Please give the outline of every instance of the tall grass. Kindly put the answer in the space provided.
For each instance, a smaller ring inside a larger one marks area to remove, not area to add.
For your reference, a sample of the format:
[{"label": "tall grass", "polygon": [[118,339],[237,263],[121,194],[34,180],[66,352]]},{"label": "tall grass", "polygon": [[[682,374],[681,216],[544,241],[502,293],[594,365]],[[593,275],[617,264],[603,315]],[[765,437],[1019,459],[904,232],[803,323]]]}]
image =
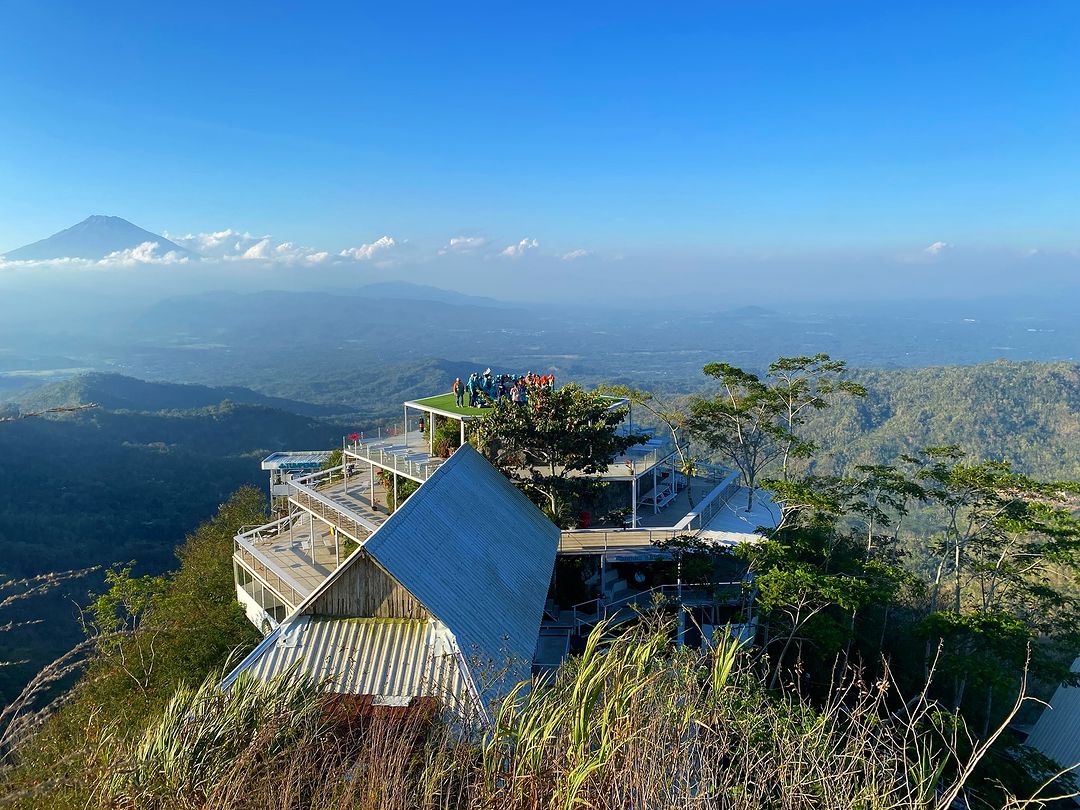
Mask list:
[{"label": "tall grass", "polygon": [[159,720],[147,730],[131,752],[106,773],[102,793],[116,805],[133,808],[202,806],[240,771],[259,768],[261,764],[293,753],[299,743],[318,738],[323,728],[323,686],[291,671],[264,684],[249,677],[239,677],[228,692],[220,691],[220,675],[211,676],[198,687],[182,686],[166,706]]},{"label": "tall grass", "polygon": [[615,635],[602,625],[589,637],[586,650],[537,688],[520,687],[497,707],[494,728],[466,736],[421,713],[374,712],[345,727],[324,709],[319,686],[296,676],[264,684],[241,680],[225,695],[210,680],[198,689],[181,689],[160,718],[138,742],[116,746],[114,762],[100,782],[96,799],[103,806],[151,808],[315,808],[372,810],[490,808],[526,809],[723,808],[945,810],[962,794],[974,760],[986,753],[978,745],[966,756],[945,732],[951,720],[920,696],[904,701],[886,679],[867,687],[854,678],[838,686],[824,704],[812,708],[794,692],[772,693],[763,686],[763,667],[734,640],[721,640],[708,652],[671,648],[669,626],[648,622]]}]

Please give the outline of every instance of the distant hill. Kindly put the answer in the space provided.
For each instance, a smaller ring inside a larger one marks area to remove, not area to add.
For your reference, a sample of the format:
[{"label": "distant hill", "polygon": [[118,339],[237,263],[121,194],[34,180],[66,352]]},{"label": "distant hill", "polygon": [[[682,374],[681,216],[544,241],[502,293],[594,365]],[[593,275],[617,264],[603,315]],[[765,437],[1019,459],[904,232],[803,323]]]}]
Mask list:
[{"label": "distant hill", "polygon": [[900,454],[928,446],[957,444],[974,457],[1010,461],[1016,470],[1042,477],[1080,480],[1080,367],[1073,363],[997,362],[978,365],[880,371],[857,370],[856,376],[870,391],[866,400],[841,405],[821,413],[810,426],[811,435],[833,459],[822,466],[826,471],[858,463],[894,461]]},{"label": "distant hill", "polygon": [[2,258],[13,261],[24,260],[51,260],[64,258],[101,259],[114,252],[132,249],[146,242],[158,243],[158,255],[173,251],[183,256],[195,256],[192,252],[159,235],[147,231],[120,217],[99,215],[93,215],[81,222],[49,237],[5,253]]},{"label": "distant hill", "polygon": [[[130,325],[139,334],[160,337],[170,334],[192,335],[204,340],[248,341],[263,347],[286,346],[316,341],[320,346],[354,338],[405,340],[421,343],[428,335],[437,338],[427,346],[439,346],[438,337],[454,329],[473,335],[482,329],[511,324],[524,314],[468,295],[451,302],[454,293],[404,284],[412,290],[435,290],[412,298],[392,296],[396,286],[370,285],[377,288],[373,294],[365,295],[361,291],[347,294],[307,291],[268,290],[253,292],[219,291],[167,298],[138,312]],[[435,292],[447,294],[442,299]]]},{"label": "distant hill", "polygon": [[453,304],[500,308],[518,306],[513,304],[492,298],[465,294],[455,291],[429,285],[422,285],[399,281],[390,281],[368,284],[359,288],[355,294],[369,298],[440,302]]},{"label": "distant hill", "polygon": [[91,372],[58,382],[49,383],[15,397],[13,401],[21,410],[26,411],[93,402],[106,409],[145,412],[196,410],[219,405],[226,401],[240,404],[261,405],[308,417],[324,417],[342,413],[348,410],[345,406],[319,405],[290,399],[267,396],[240,386],[213,387],[204,385],[146,381],[118,374]]}]

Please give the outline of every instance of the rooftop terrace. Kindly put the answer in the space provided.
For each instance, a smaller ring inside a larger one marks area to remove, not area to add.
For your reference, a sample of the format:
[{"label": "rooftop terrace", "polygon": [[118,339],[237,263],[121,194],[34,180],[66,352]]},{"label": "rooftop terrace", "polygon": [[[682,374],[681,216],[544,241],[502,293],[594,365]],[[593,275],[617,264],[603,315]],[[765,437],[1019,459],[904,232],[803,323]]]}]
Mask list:
[{"label": "rooftop terrace", "polygon": [[[469,420],[481,417],[485,414],[490,412],[491,407],[471,407],[467,405],[457,406],[454,393],[446,393],[404,402],[405,407],[435,413],[453,418]],[[628,400],[604,395],[604,399],[611,399],[611,407],[617,407],[628,404]]]}]

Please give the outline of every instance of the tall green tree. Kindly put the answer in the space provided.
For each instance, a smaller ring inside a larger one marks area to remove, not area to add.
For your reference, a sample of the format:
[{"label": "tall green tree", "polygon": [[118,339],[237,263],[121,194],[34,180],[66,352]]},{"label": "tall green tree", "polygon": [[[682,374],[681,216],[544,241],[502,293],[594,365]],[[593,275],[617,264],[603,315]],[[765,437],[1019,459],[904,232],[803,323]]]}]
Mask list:
[{"label": "tall green tree", "polygon": [[864,387],[845,378],[846,362],[832,360],[826,353],[812,356],[782,357],[771,363],[764,377],[726,363],[710,363],[703,367],[704,374],[719,381],[719,390],[710,398],[696,398],[691,402],[688,426],[693,435],[738,470],[748,491],[746,512],[752,511],[755,490],[762,473],[778,463],[782,479],[790,479],[792,460],[810,457],[816,446],[802,434],[802,428],[814,413],[829,407],[840,396],[866,396]]},{"label": "tall green tree", "polygon": [[816,445],[802,434],[800,429],[816,412],[828,409],[839,395],[864,399],[867,393],[865,386],[846,377],[847,369],[846,361],[832,359],[828,354],[820,353],[812,356],[782,357],[770,364],[766,375],[772,392],[780,403],[780,417],[786,433],[781,465],[782,478],[790,479],[792,462],[796,459],[809,457],[816,449]]},{"label": "tall green tree", "polygon": [[710,363],[703,368],[705,374],[719,381],[720,389],[712,398],[699,398],[692,401],[688,423],[692,434],[739,471],[743,484],[748,491],[746,512],[752,511],[755,491],[761,473],[772,463],[781,457],[792,436],[782,423],[783,404],[774,391],[756,375],[726,363]]},{"label": "tall green tree", "polygon": [[953,678],[953,705],[959,708],[972,688],[978,689],[984,703],[984,720],[989,723],[995,692],[1011,686],[1029,654],[1032,673],[1051,681],[1076,678],[1068,670],[1080,643],[1080,601],[1072,584],[1080,573],[1080,520],[1075,516],[1080,500],[1080,483],[1064,481],[1042,481],[1013,472],[1008,462],[971,461],[955,446],[928,448],[906,459],[931,503],[933,523],[929,549],[936,559],[924,631],[930,656],[940,647],[939,669]]},{"label": "tall green tree", "polygon": [[605,470],[619,454],[647,439],[644,434],[618,432],[627,415],[626,407],[612,407],[612,399],[595,392],[588,392],[573,383],[556,388],[530,385],[526,404],[503,399],[495,403],[474,428],[473,438],[481,452],[524,491],[536,500],[556,523],[566,524],[573,507],[596,486],[595,476]]}]

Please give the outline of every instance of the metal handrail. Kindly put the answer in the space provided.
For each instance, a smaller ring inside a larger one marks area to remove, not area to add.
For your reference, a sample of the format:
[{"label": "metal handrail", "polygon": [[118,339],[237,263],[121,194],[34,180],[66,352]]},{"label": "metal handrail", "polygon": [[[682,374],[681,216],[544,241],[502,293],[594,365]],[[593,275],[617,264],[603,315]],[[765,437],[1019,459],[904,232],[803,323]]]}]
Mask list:
[{"label": "metal handrail", "polygon": [[632,541],[639,540],[644,540],[633,545],[655,545],[658,541],[673,539],[679,535],[678,531],[672,528],[634,528],[627,527],[609,529],[605,528],[591,529],[565,529],[560,532],[559,551],[573,551],[577,549],[565,546],[563,542],[582,535],[603,537],[603,548],[597,547],[594,553],[606,552],[614,548],[623,548]]},{"label": "metal handrail", "polygon": [[285,603],[291,608],[295,608],[303,601],[304,597],[297,584],[288,580],[287,576],[275,571],[269,561],[262,559],[260,554],[253,548],[248,546],[237,537],[234,541],[234,556],[247,567],[250,573],[261,581],[264,586],[268,587]]},{"label": "metal handrail", "polygon": [[384,448],[358,441],[344,445],[344,452],[349,453],[358,458],[368,461],[381,467],[420,481],[425,481],[439,468],[444,460],[427,455],[427,461],[418,461],[406,457],[404,452],[388,451]]},{"label": "metal handrail", "polygon": [[738,473],[730,472],[723,481],[706,495],[697,505],[694,511],[690,512],[672,528],[676,531],[684,531],[688,529],[695,529],[699,531],[707,525],[723,505],[727,503],[731,495],[737,488]]},{"label": "metal handrail", "polygon": [[[287,482],[290,490],[295,490],[295,495],[304,497],[330,511],[335,515],[354,524],[359,528],[366,530],[369,535],[377,530],[378,526],[366,517],[334,501],[303,483],[299,483],[295,480]],[[359,536],[360,532],[349,532],[346,527],[338,525],[337,528],[357,543],[361,543],[367,538]],[[310,509],[314,507],[310,504],[299,503],[300,498],[296,497],[297,501],[302,508]],[[326,473],[333,471],[322,471]],[[290,497],[294,497],[291,493]]]},{"label": "metal handrail", "polygon": [[246,531],[242,531],[235,536],[235,540],[245,540],[253,542],[257,540],[267,539],[281,533],[282,524],[287,524],[290,519],[288,515],[275,521],[255,527]]},{"label": "metal handrail", "polygon": [[[575,632],[580,632],[581,628],[590,623],[594,624],[607,619],[612,612],[616,613],[624,607],[635,603],[642,598],[657,592],[662,595],[666,591],[682,591],[705,588],[737,587],[742,589],[747,580],[712,583],[698,583],[664,584],[608,602],[603,602],[603,597],[599,597],[576,604],[571,609],[573,617]],[[598,606],[595,612],[595,618],[579,618],[579,609],[594,603]]]}]

